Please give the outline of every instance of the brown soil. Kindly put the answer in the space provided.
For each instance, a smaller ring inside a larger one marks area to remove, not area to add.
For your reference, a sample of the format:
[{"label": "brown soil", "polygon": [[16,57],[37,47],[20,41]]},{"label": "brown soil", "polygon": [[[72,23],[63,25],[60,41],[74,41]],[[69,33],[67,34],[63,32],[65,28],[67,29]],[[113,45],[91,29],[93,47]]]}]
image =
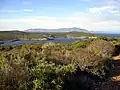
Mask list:
[{"label": "brown soil", "polygon": [[120,75],[116,76],[114,76],[111,78],[113,82],[114,81],[120,81]]},{"label": "brown soil", "polygon": [[[113,80],[111,81],[120,81],[120,71],[119,74],[117,76],[113,76],[111,79]],[[115,57],[114,55],[113,60],[120,60],[120,55],[116,56]],[[115,70],[120,70],[120,66],[118,66],[116,67],[112,68]]]}]

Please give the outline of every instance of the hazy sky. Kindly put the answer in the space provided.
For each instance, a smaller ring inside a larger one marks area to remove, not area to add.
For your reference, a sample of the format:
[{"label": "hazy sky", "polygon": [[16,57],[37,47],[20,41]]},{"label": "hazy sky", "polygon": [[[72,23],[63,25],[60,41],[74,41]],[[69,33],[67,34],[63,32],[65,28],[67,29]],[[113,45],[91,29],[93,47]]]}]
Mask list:
[{"label": "hazy sky", "polygon": [[120,0],[0,0],[0,30],[10,30],[15,29],[22,30],[30,28],[56,28],[73,27],[77,27],[95,31],[103,31],[116,32],[120,32]]}]

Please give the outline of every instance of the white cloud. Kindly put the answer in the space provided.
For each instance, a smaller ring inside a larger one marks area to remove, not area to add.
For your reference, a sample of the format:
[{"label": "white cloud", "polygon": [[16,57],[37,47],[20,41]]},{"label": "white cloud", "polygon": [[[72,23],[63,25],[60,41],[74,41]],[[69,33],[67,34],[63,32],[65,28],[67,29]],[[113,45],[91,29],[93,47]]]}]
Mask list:
[{"label": "white cloud", "polygon": [[0,30],[16,29],[21,30],[27,29],[30,28],[56,28],[71,27],[75,27],[84,28],[90,30],[95,30],[93,31],[98,30],[120,30],[120,21],[116,19],[117,20],[111,20],[113,19],[109,20],[105,19],[99,16],[96,16],[90,13],[80,13],[78,12],[71,15],[72,16],[65,17],[61,18],[63,17],[56,17],[40,16],[35,16],[26,18],[16,19],[1,19],[0,22]]},{"label": "white cloud", "polygon": [[19,12],[19,10],[0,10],[0,12],[9,12],[7,13]]},{"label": "white cloud", "polygon": [[120,13],[120,0],[100,0],[99,3],[99,7],[95,6],[97,7],[93,7],[89,8],[89,12],[96,14],[95,13],[103,14],[107,13],[112,14],[116,14]]},{"label": "white cloud", "polygon": [[23,12],[23,11],[26,12],[32,12],[32,9],[27,9],[19,10],[21,9],[17,10],[2,10],[4,9],[0,10],[1,13],[8,12],[6,13],[10,13]]},{"label": "white cloud", "polygon": [[32,12],[34,10],[30,9],[25,9],[22,11],[27,12]]},{"label": "white cloud", "polygon": [[110,30],[110,33],[112,30],[112,33],[115,29],[115,31],[119,31],[120,29],[120,22],[118,21],[100,21],[102,22],[98,22],[94,23],[94,27],[97,27],[95,28],[99,27],[100,30]]},{"label": "white cloud", "polygon": [[[69,16],[63,17],[58,17],[40,16],[36,16],[24,18],[10,19],[0,19],[0,30],[6,30],[15,29],[22,30],[30,28],[56,28],[71,27],[75,27],[84,28],[90,30],[112,30],[110,31],[114,30],[115,32],[115,30],[119,31],[120,29],[120,1],[118,0],[102,0],[99,2],[103,3],[98,7],[92,7],[88,9],[89,11],[85,13],[81,12],[75,12],[71,14],[70,12]],[[33,10],[28,8],[24,9],[16,10],[0,10],[0,12],[7,12],[11,13],[20,12],[33,12]],[[54,12],[60,10],[61,10],[61,8],[45,7],[41,9],[45,9],[43,10],[48,11]],[[22,2],[22,4],[27,5],[32,4],[30,0],[24,0],[24,2]],[[81,0],[79,1],[84,1],[88,2],[93,0]]]},{"label": "white cloud", "polygon": [[119,9],[118,10],[116,6],[103,6],[101,7],[97,7],[89,8],[89,12],[94,13],[103,13],[107,12],[112,13],[119,13],[120,12]]},{"label": "white cloud", "polygon": [[111,11],[111,13],[119,13],[120,11],[116,10],[117,11]]}]

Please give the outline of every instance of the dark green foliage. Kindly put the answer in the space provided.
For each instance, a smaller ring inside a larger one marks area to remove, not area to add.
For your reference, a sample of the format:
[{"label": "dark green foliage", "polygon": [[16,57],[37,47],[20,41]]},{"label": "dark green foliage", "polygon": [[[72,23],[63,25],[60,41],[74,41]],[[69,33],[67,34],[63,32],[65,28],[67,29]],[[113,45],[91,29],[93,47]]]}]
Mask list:
[{"label": "dark green foliage", "polygon": [[108,38],[104,36],[100,36],[96,38],[98,39],[96,40],[103,40],[108,41]]},{"label": "dark green foliage", "polygon": [[68,77],[68,74],[72,72],[74,72],[75,68],[74,65],[69,65],[71,64],[64,66],[56,66],[56,65],[52,63],[43,62],[41,63],[43,64],[39,65],[33,69],[31,70],[30,75],[31,77],[29,78],[33,80],[30,82],[33,82],[34,86],[32,87],[36,90],[36,89],[45,90],[50,90],[48,89],[57,90],[61,90],[62,88],[62,86],[64,83],[65,78],[67,81]]},{"label": "dark green foliage", "polygon": [[111,42],[113,45],[120,44],[120,38],[112,37],[98,36],[100,37],[98,37],[94,40],[102,40]]},{"label": "dark green foliage", "polygon": [[72,43],[72,48],[76,48],[74,49],[79,48],[84,48],[91,42],[87,41],[77,40],[79,41],[74,41],[76,42]]}]

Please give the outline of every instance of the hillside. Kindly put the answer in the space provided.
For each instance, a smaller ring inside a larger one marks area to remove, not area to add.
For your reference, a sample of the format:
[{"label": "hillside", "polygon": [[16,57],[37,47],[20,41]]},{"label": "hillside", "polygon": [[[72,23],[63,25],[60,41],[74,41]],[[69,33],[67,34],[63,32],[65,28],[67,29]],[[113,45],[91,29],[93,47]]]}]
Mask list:
[{"label": "hillside", "polygon": [[18,39],[23,36],[28,34],[23,32],[17,31],[0,31],[0,41],[4,41],[11,40]]},{"label": "hillside", "polygon": [[85,41],[77,41],[73,43],[69,44],[52,43],[36,44],[30,44],[18,46],[13,46],[7,47],[1,46],[0,49],[0,90],[120,90],[120,87],[118,82],[110,80],[112,76],[114,80],[119,77],[113,76],[113,74],[116,74],[116,70],[120,76],[120,71],[119,73],[117,69],[112,70],[113,65],[113,63],[115,67],[117,63],[116,61],[118,60],[112,60],[112,55],[113,51],[116,52],[116,50],[112,43],[110,43],[110,41],[103,40],[101,40],[97,39],[99,40]]},{"label": "hillside", "polygon": [[[18,31],[0,31],[0,41],[9,41],[13,40],[11,41],[16,40],[39,40],[43,38],[56,37],[74,37],[89,36],[94,36],[94,34],[92,34],[87,31],[83,30],[85,32],[79,31],[71,31],[71,30],[70,28],[70,32],[28,32],[24,31],[26,32]],[[66,29],[64,28],[64,30],[68,30]],[[76,30],[78,30],[77,27]]]},{"label": "hillside", "polygon": [[70,37],[74,37],[87,36],[94,36],[94,34],[87,32],[81,32],[73,31],[75,32],[70,32],[66,33],[66,36]]},{"label": "hillside", "polygon": [[29,39],[38,38],[36,39],[41,38],[42,38],[40,34],[29,33],[20,31],[0,31],[0,41],[5,41],[18,40],[25,39]]}]

